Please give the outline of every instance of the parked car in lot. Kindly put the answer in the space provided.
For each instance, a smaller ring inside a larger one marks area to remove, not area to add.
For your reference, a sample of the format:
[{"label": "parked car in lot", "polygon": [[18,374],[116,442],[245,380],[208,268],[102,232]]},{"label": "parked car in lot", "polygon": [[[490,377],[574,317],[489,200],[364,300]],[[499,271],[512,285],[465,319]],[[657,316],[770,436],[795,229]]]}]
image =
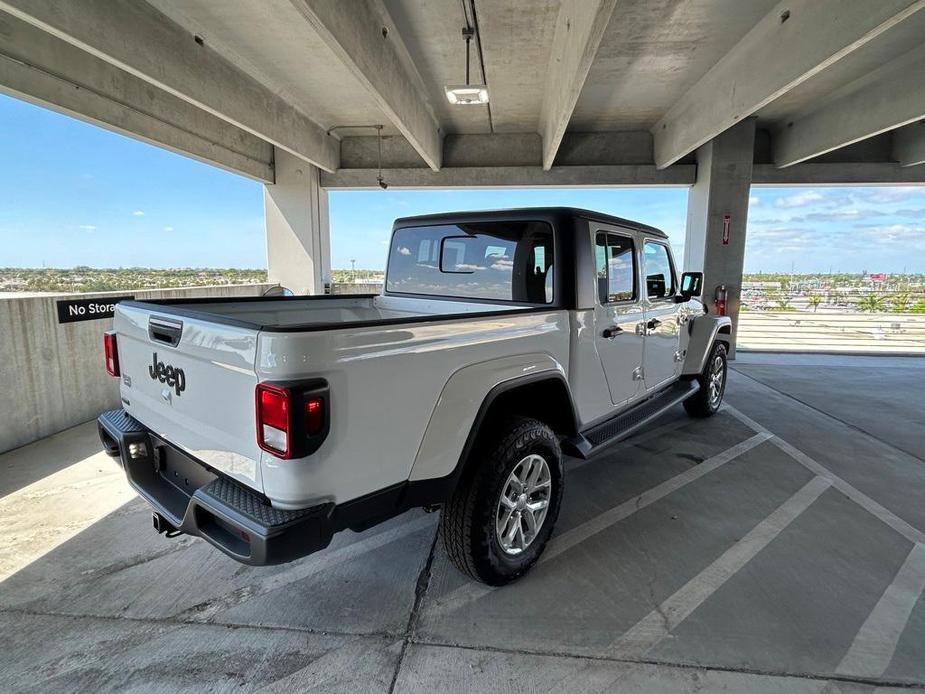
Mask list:
[{"label": "parked car in lot", "polygon": [[657,229],[611,216],[570,208],[540,208],[399,218],[394,225],[383,292],[377,295],[123,301],[116,308],[113,330],[104,337],[108,373],[120,379],[122,408],[99,416],[99,431],[106,451],[120,460],[132,485],[152,506],[157,531],[198,535],[237,560],[255,565],[286,562],[324,548],[341,529],[363,530],[413,507],[441,507],[441,539],[454,563],[467,575],[490,584],[503,584],[520,576],[537,561],[554,527],[563,493],[563,452],[583,458],[632,433],[680,401],[694,417],[709,416],[719,408],[724,392],[730,320],[707,313],[699,300],[702,274],[678,273],[665,235]]}]

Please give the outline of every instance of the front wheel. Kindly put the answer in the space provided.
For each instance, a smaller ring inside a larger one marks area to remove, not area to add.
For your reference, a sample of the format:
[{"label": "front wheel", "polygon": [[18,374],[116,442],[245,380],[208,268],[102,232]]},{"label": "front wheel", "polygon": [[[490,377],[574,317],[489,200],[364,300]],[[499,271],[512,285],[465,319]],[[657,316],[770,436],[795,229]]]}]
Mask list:
[{"label": "front wheel", "polygon": [[517,417],[498,427],[480,443],[474,454],[476,458],[441,513],[440,525],[443,544],[451,560],[466,575],[490,585],[503,585],[520,577],[536,563],[549,538],[558,515],[563,486],[562,456],[557,438],[550,428],[537,420]]},{"label": "front wheel", "polygon": [[711,416],[717,412],[721,406],[726,384],[727,368],[727,353],[725,345],[716,341],[708,357],[702,373],[696,378],[701,387],[696,394],[684,401],[684,406],[689,415],[693,417],[702,418]]}]

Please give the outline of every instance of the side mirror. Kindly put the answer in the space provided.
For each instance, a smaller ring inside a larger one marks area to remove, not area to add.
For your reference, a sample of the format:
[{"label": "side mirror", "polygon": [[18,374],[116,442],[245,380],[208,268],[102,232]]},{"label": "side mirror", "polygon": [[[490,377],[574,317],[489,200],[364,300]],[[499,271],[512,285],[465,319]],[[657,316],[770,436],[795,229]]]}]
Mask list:
[{"label": "side mirror", "polygon": [[680,286],[680,291],[677,297],[677,302],[684,302],[688,301],[692,298],[701,296],[703,281],[703,273],[699,272],[686,272],[682,274]]}]

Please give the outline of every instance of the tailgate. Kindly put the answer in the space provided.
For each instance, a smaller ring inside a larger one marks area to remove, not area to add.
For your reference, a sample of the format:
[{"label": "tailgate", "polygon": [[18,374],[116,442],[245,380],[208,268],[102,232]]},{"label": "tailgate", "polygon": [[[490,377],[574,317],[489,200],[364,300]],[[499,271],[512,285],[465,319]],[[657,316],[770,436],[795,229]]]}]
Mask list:
[{"label": "tailgate", "polygon": [[117,306],[114,320],[122,378],[120,386],[123,407],[136,419],[160,436],[216,469],[259,491],[263,492],[255,430],[255,389],[257,378],[254,368],[258,330],[172,314],[168,306],[121,305]]}]

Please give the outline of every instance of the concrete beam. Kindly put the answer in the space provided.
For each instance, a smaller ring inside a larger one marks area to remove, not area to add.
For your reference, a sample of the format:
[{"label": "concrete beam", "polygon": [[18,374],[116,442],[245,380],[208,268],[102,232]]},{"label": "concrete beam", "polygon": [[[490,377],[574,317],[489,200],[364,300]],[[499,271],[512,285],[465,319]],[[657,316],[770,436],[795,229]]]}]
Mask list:
[{"label": "concrete beam", "polygon": [[763,18],[687,92],[675,103],[653,129],[656,164],[662,168],[669,165],[840,59],[925,7],[925,0],[785,0]]},{"label": "concrete beam", "polygon": [[416,85],[420,80],[408,75],[400,56],[407,51],[381,0],[352,0],[348,4],[338,0],[292,0],[293,4],[336,55],[368,90],[378,105],[431,169],[439,170],[442,160],[442,132],[423,94]]},{"label": "concrete beam", "polygon": [[272,145],[168,93],[154,89],[147,83],[39,29],[8,15],[1,15],[0,20],[0,91],[132,137],[148,142],[266,183],[274,182]]},{"label": "concrete beam", "polygon": [[807,162],[781,169],[772,164],[755,164],[752,173],[753,184],[758,185],[790,186],[797,185],[894,185],[925,184],[925,165],[904,167],[894,162],[868,162],[846,163],[837,162],[827,163]]},{"label": "concrete beam", "polygon": [[[541,159],[541,140],[537,133],[496,133],[492,134],[481,134],[445,135],[443,143],[443,165],[449,167],[476,166],[488,167],[495,166],[539,166]],[[341,139],[341,169],[378,167],[378,138],[374,136],[352,136]],[[421,158],[412,146],[401,136],[383,136],[382,141],[382,165],[386,168],[400,168],[421,169]]]},{"label": "concrete beam", "polygon": [[[443,147],[443,162],[446,167],[540,166],[542,161],[542,140],[537,133],[496,133],[492,134],[450,134],[445,136]],[[557,166],[584,166],[642,164],[653,164],[651,134],[645,130],[619,132],[567,133],[562,139],[557,158]],[[343,137],[341,144],[341,167],[347,169],[377,167],[379,142],[375,136]],[[382,163],[385,168],[421,168],[420,158],[412,147],[400,136],[384,136],[382,143]]]},{"label": "concrete beam", "polygon": [[903,167],[925,164],[925,121],[908,125],[893,132],[893,156]]},{"label": "concrete beam", "polygon": [[560,144],[564,135],[615,6],[617,0],[563,0],[558,14],[551,47],[540,117],[540,132],[543,142],[543,169],[548,170],[552,167]]},{"label": "concrete beam", "polygon": [[[445,167],[438,172],[423,168],[411,169],[384,169],[382,174],[390,189],[441,188],[570,187],[672,186],[690,186],[695,182],[696,166],[681,164],[660,170],[651,164],[637,165],[585,166],[560,166],[546,171],[540,166],[458,167]],[[337,173],[321,174],[321,185],[328,189],[376,189],[377,169],[340,169]]]},{"label": "concrete beam", "polygon": [[925,66],[925,47],[920,47],[889,63],[845,88],[841,94],[818,109],[792,121],[775,133],[772,141],[774,163],[780,167],[790,166],[876,135],[925,118],[925,82],[921,79]]},{"label": "concrete beam", "polygon": [[320,126],[270,90],[235,67],[145,2],[112,2],[108,0],[74,0],[62,3],[55,0],[0,0],[0,9],[53,35],[105,61],[291,153],[326,170],[335,170],[339,163],[338,142]]}]

